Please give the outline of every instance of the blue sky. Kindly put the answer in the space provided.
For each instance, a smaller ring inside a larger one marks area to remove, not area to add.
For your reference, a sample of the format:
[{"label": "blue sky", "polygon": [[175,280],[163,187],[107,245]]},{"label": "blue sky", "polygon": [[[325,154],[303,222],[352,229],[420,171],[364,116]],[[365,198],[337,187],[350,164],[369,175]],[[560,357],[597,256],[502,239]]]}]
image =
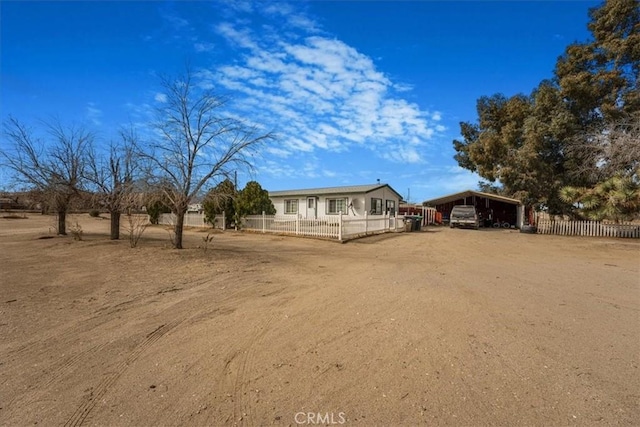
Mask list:
[{"label": "blue sky", "polygon": [[451,141],[459,136],[459,121],[476,121],[475,102],[481,95],[528,93],[543,79],[550,78],[556,61],[570,42],[588,40],[588,10],[600,2],[565,1],[509,2],[397,2],[373,1],[249,2],[227,1],[201,2],[60,2],[0,2],[1,29],[1,118],[10,114],[30,124],[56,115],[64,123],[82,123],[94,130],[105,145],[121,126],[131,122],[143,128],[152,118],[153,106],[164,101],[157,75],[179,75],[188,61],[202,84],[230,97],[229,113],[276,132],[280,137],[262,150],[252,174],[239,174],[239,186],[254,178],[267,190],[278,190],[385,182],[415,202],[475,187],[479,177],[457,167]]}]

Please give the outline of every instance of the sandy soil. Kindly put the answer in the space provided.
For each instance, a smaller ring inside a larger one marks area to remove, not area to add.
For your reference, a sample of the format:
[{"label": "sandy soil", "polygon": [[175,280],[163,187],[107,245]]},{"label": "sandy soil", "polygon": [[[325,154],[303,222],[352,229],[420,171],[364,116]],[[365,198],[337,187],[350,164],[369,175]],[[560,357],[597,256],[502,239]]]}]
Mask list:
[{"label": "sandy soil", "polygon": [[207,253],[202,250],[202,231],[188,230],[183,251],[171,250],[165,229],[151,228],[135,250],[125,241],[107,241],[109,220],[78,216],[84,231],[83,242],[66,237],[38,238],[48,235],[52,219],[35,215],[23,220],[0,219],[0,425],[292,425],[301,424],[418,425],[639,425],[640,417],[640,241],[537,236],[502,230],[453,230],[435,227],[423,232],[382,235],[343,243],[236,232],[217,233]]}]

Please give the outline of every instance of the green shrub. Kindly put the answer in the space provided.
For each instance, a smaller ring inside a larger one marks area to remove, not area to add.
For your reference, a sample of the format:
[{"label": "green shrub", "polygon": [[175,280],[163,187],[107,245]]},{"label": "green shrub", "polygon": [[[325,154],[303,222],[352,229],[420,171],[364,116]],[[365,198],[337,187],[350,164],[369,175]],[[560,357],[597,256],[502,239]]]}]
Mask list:
[{"label": "green shrub", "polygon": [[229,227],[231,220],[235,214],[235,205],[234,201],[237,195],[234,183],[227,178],[215,187],[209,190],[203,201],[203,208],[206,222],[214,226],[216,217],[225,213],[227,220],[227,229]]},{"label": "green shrub", "polygon": [[153,201],[146,206],[147,213],[149,216],[149,222],[152,224],[158,224],[160,214],[165,213],[170,213],[171,209],[160,201]]},{"label": "green shrub", "polygon": [[96,209],[93,209],[89,211],[90,218],[91,217],[92,217],[96,218],[100,216],[100,211]]}]

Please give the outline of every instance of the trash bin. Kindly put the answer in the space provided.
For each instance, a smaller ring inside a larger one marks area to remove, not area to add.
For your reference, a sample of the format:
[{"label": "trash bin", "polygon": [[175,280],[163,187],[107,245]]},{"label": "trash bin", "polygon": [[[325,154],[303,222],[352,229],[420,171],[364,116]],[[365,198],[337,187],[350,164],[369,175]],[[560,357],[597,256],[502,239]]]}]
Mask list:
[{"label": "trash bin", "polygon": [[405,230],[406,232],[410,232],[413,231],[413,219],[410,217],[406,217],[404,218],[405,226]]},{"label": "trash bin", "polygon": [[421,229],[422,220],[422,216],[416,216],[414,217],[413,218],[413,231],[420,231]]}]

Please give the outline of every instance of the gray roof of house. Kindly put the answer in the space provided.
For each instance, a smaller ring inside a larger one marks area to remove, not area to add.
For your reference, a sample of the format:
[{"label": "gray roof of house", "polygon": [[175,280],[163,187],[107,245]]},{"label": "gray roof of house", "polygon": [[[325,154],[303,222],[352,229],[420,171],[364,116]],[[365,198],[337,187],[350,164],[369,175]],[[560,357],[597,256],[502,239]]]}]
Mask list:
[{"label": "gray roof of house", "polygon": [[269,191],[269,197],[296,196],[316,196],[321,195],[342,194],[367,193],[376,190],[380,188],[387,187],[397,195],[401,200],[402,196],[400,194],[387,184],[375,183],[377,184],[348,186],[330,187],[318,188],[275,191]]},{"label": "gray roof of house", "polygon": [[425,206],[432,206],[445,203],[452,202],[459,199],[473,195],[494,200],[506,202],[507,203],[519,205],[523,203],[519,200],[493,194],[475,191],[471,190],[461,192],[452,194],[434,199],[424,201],[423,204]]}]

